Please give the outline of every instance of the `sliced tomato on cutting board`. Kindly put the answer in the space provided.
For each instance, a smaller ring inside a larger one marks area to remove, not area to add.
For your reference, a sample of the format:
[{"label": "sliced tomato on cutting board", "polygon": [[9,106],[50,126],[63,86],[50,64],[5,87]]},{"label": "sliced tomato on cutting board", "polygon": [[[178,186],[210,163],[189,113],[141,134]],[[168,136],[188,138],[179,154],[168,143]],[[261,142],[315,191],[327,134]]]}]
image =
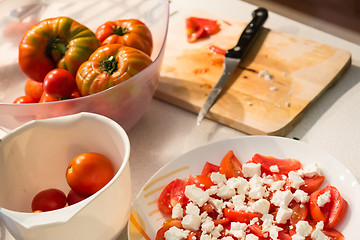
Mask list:
[{"label": "sliced tomato on cutting board", "polygon": [[188,17],[186,20],[186,28],[187,38],[188,42],[192,43],[197,41],[197,40],[202,38],[206,38],[220,31],[220,27],[217,21],[215,20],[208,19],[204,18],[192,17]]}]

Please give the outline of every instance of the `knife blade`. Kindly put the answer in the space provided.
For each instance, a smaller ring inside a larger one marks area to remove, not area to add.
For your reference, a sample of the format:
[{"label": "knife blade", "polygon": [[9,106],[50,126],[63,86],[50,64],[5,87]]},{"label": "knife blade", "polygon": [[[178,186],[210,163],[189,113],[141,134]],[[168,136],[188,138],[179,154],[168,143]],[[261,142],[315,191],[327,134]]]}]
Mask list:
[{"label": "knife blade", "polygon": [[246,27],[243,31],[235,47],[226,51],[222,73],[217,83],[209,95],[204,104],[200,110],[197,119],[197,125],[199,125],[207,113],[214,104],[222,90],[227,81],[250,48],[264,24],[268,16],[268,11],[264,8],[259,8],[254,10],[252,14],[252,20]]}]

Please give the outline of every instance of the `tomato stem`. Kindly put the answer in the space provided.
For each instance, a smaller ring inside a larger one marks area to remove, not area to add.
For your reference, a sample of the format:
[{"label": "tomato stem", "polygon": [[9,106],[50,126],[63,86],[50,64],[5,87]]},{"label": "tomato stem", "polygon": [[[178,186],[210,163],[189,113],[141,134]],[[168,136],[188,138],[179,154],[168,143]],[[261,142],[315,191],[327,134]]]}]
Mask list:
[{"label": "tomato stem", "polygon": [[58,36],[54,38],[49,40],[46,50],[46,54],[55,62],[58,62],[65,54],[68,49],[67,47],[67,43]]},{"label": "tomato stem", "polygon": [[104,60],[100,63],[100,68],[102,71],[106,71],[109,75],[111,75],[116,71],[118,70],[118,66],[117,68],[118,62],[114,56],[109,56],[108,59]]},{"label": "tomato stem", "polygon": [[114,34],[121,36],[122,36],[130,32],[128,29],[120,26],[118,26],[114,28]]}]

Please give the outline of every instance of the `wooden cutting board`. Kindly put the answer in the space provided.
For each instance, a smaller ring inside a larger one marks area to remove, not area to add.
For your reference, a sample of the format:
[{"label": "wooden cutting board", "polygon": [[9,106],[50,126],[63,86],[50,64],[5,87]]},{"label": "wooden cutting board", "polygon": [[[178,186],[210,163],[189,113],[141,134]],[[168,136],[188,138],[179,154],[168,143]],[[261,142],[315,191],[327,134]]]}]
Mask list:
[{"label": "wooden cutting board", "polygon": [[[263,29],[252,48],[234,72],[214,106],[210,110],[206,117],[249,134],[274,135],[285,136],[301,118],[305,109],[342,75],[351,63],[351,54],[347,51],[321,43],[296,37],[289,34],[268,29]],[[195,10],[185,16],[192,16],[210,18],[218,21],[221,29],[218,33],[204,40],[189,44],[186,39],[185,18],[172,25],[169,29],[159,86],[155,94],[157,98],[193,112],[197,114],[209,94],[221,75],[224,60],[224,56],[212,52],[207,48],[211,45],[224,49],[230,49],[236,44],[240,35],[247,24],[199,10]]]}]

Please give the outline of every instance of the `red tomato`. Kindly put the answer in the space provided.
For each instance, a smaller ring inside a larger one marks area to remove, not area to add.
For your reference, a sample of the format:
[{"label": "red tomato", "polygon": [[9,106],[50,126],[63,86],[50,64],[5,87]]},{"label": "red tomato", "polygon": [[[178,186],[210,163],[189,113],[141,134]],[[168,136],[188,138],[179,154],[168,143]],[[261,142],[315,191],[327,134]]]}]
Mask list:
[{"label": "red tomato", "polygon": [[205,190],[209,188],[214,185],[214,184],[211,179],[210,176],[206,175],[197,175],[194,179],[193,177],[193,181],[196,186]]},{"label": "red tomato", "polygon": [[158,207],[161,213],[168,215],[171,215],[172,211],[172,209],[176,204],[181,203],[179,204],[184,205],[186,204],[188,200],[185,195],[185,188],[187,184],[187,182],[183,180],[179,179],[175,179],[166,186],[161,193],[158,199]]},{"label": "red tomato", "polygon": [[186,19],[186,23],[187,41],[191,43],[196,41],[199,39],[208,37],[216,33],[220,30],[219,25],[216,20],[212,20],[208,19],[194,17],[190,17]]},{"label": "red tomato", "polygon": [[236,222],[240,222],[249,224],[252,219],[258,217],[256,218],[261,218],[262,216],[262,214],[254,212],[238,211],[227,208],[225,208],[224,211],[224,216],[230,220],[231,221]]},{"label": "red tomato", "polygon": [[155,240],[165,240],[164,233],[169,229],[174,226],[181,229],[182,227],[181,220],[177,219],[167,219],[163,224],[162,228],[160,228],[157,232]]},{"label": "red tomato", "polygon": [[323,182],[325,178],[325,176],[321,176],[317,175],[310,178],[308,177],[304,177],[303,179],[305,182],[306,183],[301,186],[300,185],[300,189],[310,194],[315,191],[320,187]]},{"label": "red tomato", "polygon": [[39,103],[43,103],[50,102],[59,101],[59,99],[57,98],[52,97],[49,95],[44,91],[39,101]]},{"label": "red tomato", "polygon": [[302,203],[297,203],[295,202],[291,204],[290,207],[291,208],[293,212],[290,219],[290,223],[291,225],[295,225],[297,222],[305,220],[308,216],[308,207],[307,205]]},{"label": "red tomato", "polygon": [[335,229],[323,229],[322,231],[324,234],[330,238],[330,240],[344,240],[345,238],[340,232]]},{"label": "red tomato", "polygon": [[224,175],[228,178],[232,178],[235,177],[242,176],[242,167],[240,161],[237,159],[232,150],[230,150],[224,157],[221,162],[220,164],[219,171],[222,174],[226,174]]},{"label": "red tomato", "polygon": [[106,157],[102,154],[89,152],[81,154],[72,159],[66,171],[66,178],[69,185],[74,191],[81,195],[89,196],[93,194],[99,190],[103,187],[113,178],[114,174],[114,168],[111,161]]},{"label": "red tomato", "polygon": [[40,210],[37,210],[33,211],[33,213],[40,213],[44,212]]},{"label": "red tomato", "polygon": [[34,103],[36,103],[35,99],[33,97],[29,96],[21,96],[17,98],[16,98],[13,103],[18,104]]},{"label": "red tomato", "polygon": [[[310,195],[310,212],[311,216],[314,220],[318,222],[322,220],[327,228],[332,228],[336,226],[343,218],[346,212],[347,208],[347,204],[346,200],[342,198],[338,190],[333,186],[329,185],[322,189],[318,190],[314,192]],[[324,204],[324,206],[320,207],[317,202],[319,196],[323,194],[328,191],[331,193],[330,201]]]},{"label": "red tomato", "polygon": [[49,189],[47,189],[42,191],[35,195],[35,196],[32,201],[32,211],[40,210],[44,212],[59,209],[65,207],[67,201],[66,200],[66,196],[61,190],[53,188]]},{"label": "red tomato", "polygon": [[69,206],[81,201],[87,198],[89,196],[84,196],[79,194],[73,190],[71,189],[68,194],[67,197],[67,202]]},{"label": "red tomato", "polygon": [[57,68],[50,71],[45,77],[43,83],[43,87],[45,92],[52,97],[61,99],[68,98],[71,96],[74,91],[76,86],[76,82],[75,79],[72,74],[68,71],[64,69]]},{"label": "red tomato", "polygon": [[260,225],[256,224],[252,224],[248,226],[248,227],[251,232],[252,233],[258,237],[261,238],[259,237],[264,237],[264,232],[262,231],[262,227]]},{"label": "red tomato", "polygon": [[43,86],[42,82],[40,82],[33,80],[29,78],[26,82],[25,85],[25,94],[28,96],[32,96],[37,103],[40,99],[43,93]]},{"label": "red tomato", "polygon": [[260,163],[262,171],[266,173],[267,174],[272,174],[271,170],[270,172],[270,167],[274,165],[278,166],[279,170],[278,174],[287,174],[291,171],[295,171],[300,169],[302,167],[301,162],[295,159],[280,159],[269,156],[264,156],[259,154],[255,154],[252,159],[251,162],[256,163]]},{"label": "red tomato", "polygon": [[206,175],[206,176],[212,173],[213,172],[219,172],[219,166],[216,165],[209,162],[206,162],[202,170],[201,175]]}]

